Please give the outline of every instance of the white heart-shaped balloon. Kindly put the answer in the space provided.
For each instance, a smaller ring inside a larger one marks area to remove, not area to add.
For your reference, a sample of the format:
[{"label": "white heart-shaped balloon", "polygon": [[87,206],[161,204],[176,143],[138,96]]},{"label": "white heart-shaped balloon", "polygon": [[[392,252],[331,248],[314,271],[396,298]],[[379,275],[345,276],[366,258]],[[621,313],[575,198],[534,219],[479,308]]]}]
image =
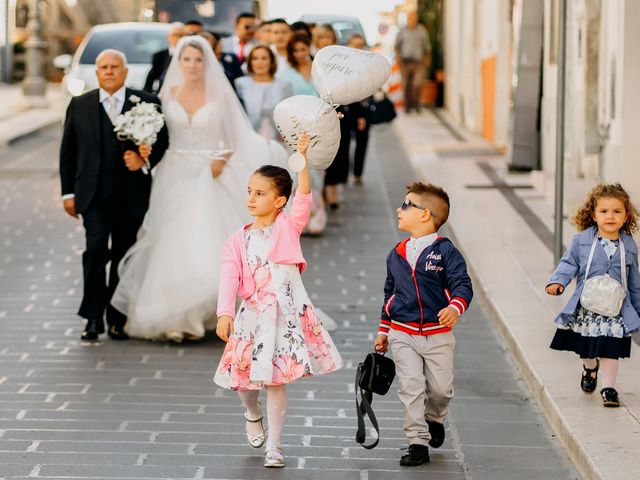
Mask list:
[{"label": "white heart-shaped balloon", "polygon": [[312,77],[314,85],[322,97],[335,104],[345,105],[359,101],[375,93],[386,81],[390,75],[391,67],[386,58],[379,54],[362,50],[336,45],[332,45],[323,48],[317,52],[312,64]]},{"label": "white heart-shaped balloon", "polygon": [[326,169],[333,162],[340,143],[340,126],[337,114],[332,106],[318,97],[302,95],[296,95],[282,101],[275,107],[273,115],[276,126],[289,148],[294,152],[297,148],[298,137],[306,130],[310,137],[310,142],[307,157],[311,167],[320,170]]}]

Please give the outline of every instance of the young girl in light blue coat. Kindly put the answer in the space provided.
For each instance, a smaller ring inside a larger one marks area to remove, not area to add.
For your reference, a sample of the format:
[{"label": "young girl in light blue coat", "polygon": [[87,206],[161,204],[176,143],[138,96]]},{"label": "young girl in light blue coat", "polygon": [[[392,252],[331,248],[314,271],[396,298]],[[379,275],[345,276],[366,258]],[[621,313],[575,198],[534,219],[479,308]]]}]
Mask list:
[{"label": "young girl in light blue coat", "polygon": [[[601,394],[604,407],[616,407],[620,405],[618,393],[615,388],[619,359],[629,357],[631,348],[631,334],[640,328],[640,274],[638,268],[638,248],[631,234],[638,229],[638,214],[627,193],[619,183],[611,185],[597,185],[590,193],[572,221],[580,232],[576,235],[547,284],[546,291],[549,295],[561,295],[573,278],[577,276],[577,287],[567,304],[555,320],[558,328],[551,344],[551,349],[572,351],[578,354],[583,362],[581,389],[586,393],[591,393],[596,389],[598,372],[601,371]],[[594,295],[582,297],[587,279],[606,275],[617,281],[622,287],[620,296],[624,298],[619,313],[609,316],[588,309],[581,304],[593,299]],[[592,261],[585,276],[590,256]]]}]

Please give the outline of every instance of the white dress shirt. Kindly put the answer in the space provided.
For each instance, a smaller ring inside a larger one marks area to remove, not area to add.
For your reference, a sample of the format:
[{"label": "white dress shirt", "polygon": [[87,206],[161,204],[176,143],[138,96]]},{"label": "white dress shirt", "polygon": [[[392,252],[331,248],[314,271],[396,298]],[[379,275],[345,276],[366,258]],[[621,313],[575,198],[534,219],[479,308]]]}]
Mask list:
[{"label": "white dress shirt", "polygon": [[108,116],[110,112],[110,103],[107,99],[111,96],[115,98],[116,102],[116,111],[118,114],[121,112],[125,102],[126,88],[127,87],[123,86],[112,95],[111,95],[100,87],[99,92],[99,101],[102,105],[106,112]]},{"label": "white dress shirt", "polygon": [[411,237],[407,243],[406,247],[407,259],[413,269],[415,269],[417,261],[421,253],[429,246],[434,243],[438,236],[437,232],[435,233],[416,238]]}]

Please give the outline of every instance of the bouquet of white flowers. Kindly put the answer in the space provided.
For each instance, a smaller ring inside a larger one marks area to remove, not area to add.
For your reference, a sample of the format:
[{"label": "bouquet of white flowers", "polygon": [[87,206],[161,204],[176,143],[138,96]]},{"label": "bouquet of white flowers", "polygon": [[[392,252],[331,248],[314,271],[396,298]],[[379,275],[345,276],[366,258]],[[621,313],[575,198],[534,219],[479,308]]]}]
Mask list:
[{"label": "bouquet of white flowers", "polygon": [[140,98],[134,95],[130,95],[129,100],[136,105],[125,113],[119,115],[115,120],[114,129],[119,140],[131,140],[137,145],[152,145],[156,142],[158,133],[162,128],[164,124],[164,115],[157,110],[157,105],[153,103],[141,102]]}]

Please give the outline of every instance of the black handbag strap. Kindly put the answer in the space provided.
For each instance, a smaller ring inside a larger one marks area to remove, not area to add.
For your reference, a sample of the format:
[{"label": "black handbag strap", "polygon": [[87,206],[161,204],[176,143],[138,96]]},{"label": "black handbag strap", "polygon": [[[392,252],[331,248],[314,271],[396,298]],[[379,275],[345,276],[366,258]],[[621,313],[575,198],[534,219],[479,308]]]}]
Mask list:
[{"label": "black handbag strap", "polygon": [[[371,406],[372,398],[372,392],[364,390],[359,386],[363,374],[361,366],[358,366],[355,383],[356,397],[356,408],[358,428],[356,434],[356,441],[366,449],[372,449],[376,447],[379,441],[379,428],[376,416],[375,415]],[[377,437],[374,442],[369,445],[365,444],[366,435],[365,424],[365,416],[368,415],[372,425],[376,431]],[[361,402],[358,401],[358,390],[360,392]]]}]

